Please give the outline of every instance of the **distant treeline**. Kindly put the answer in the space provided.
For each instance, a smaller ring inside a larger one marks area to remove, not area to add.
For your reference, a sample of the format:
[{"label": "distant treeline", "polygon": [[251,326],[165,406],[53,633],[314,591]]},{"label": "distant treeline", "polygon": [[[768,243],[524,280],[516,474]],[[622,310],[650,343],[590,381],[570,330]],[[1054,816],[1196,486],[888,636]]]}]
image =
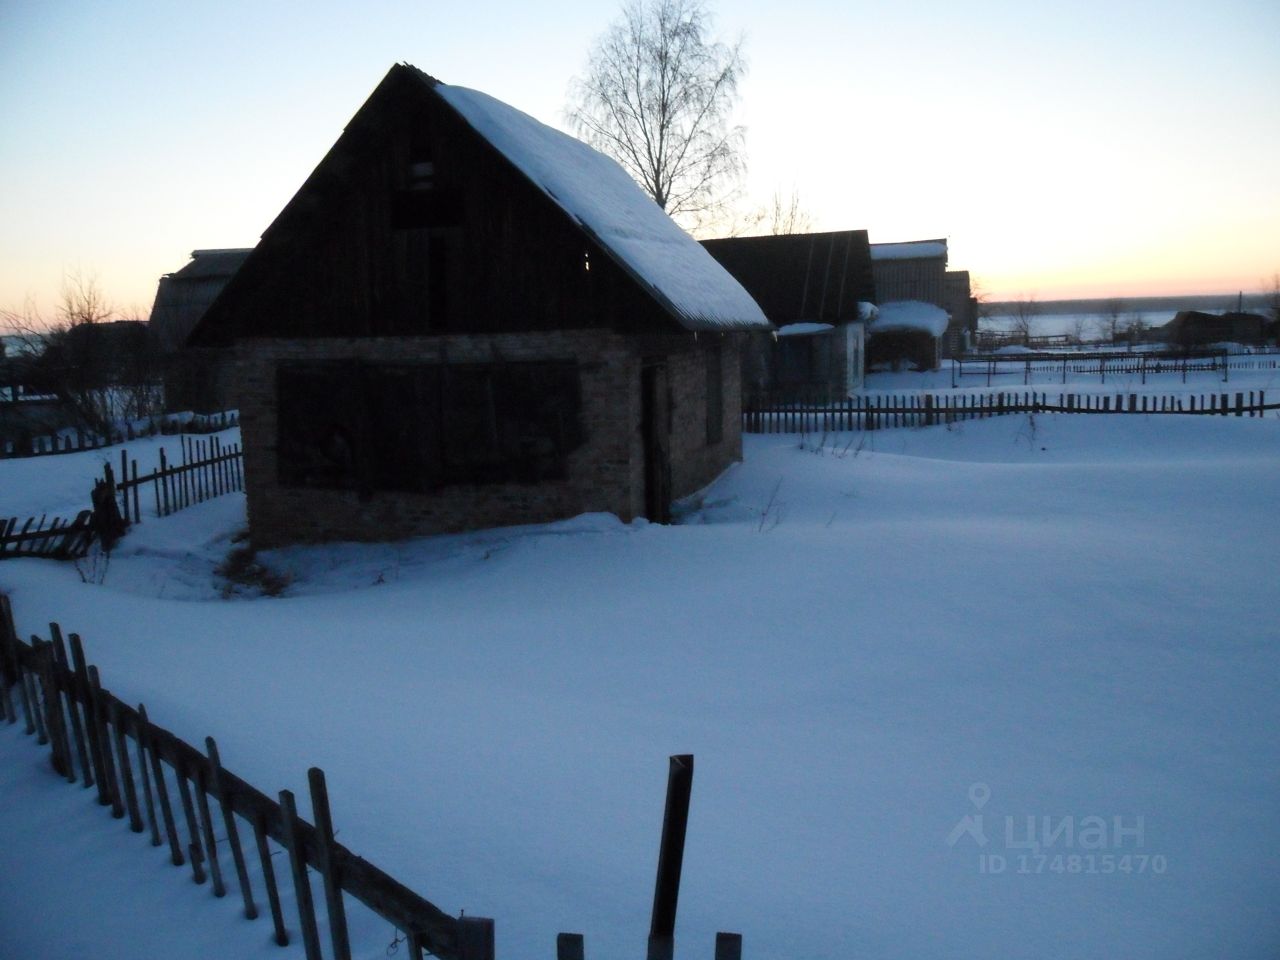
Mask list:
[{"label": "distant treeline", "polygon": [[[1055,300],[1037,300],[1037,310],[1040,314],[1065,315],[1104,314],[1110,312],[1113,304],[1118,302],[1125,313],[1140,312],[1168,312],[1171,316],[1181,310],[1195,310],[1212,313],[1218,313],[1235,310],[1239,301],[1239,294],[1214,294],[1208,295],[1145,297],[1109,297],[1089,299]],[[1243,308],[1246,312],[1263,313],[1268,306],[1267,295],[1244,293]],[[997,315],[1012,313],[1016,301],[992,301],[984,305],[987,313]]]}]

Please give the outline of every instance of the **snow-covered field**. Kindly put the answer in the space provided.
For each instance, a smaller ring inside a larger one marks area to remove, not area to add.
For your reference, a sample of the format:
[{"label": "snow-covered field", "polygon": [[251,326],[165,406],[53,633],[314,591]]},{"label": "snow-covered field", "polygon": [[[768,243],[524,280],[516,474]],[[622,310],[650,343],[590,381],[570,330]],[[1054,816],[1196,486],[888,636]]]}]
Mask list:
[{"label": "snow-covered field", "polygon": [[[81,633],[108,686],[193,743],[217,735],[225,763],[264,790],[306,792],[306,766],[326,769],[340,840],[445,909],[495,917],[499,957],[550,958],[557,931],[580,931],[598,960],[640,955],[646,936],[669,753],[692,752],[698,758],[676,936],[680,956],[710,957],[715,930],[741,931],[748,956],[767,958],[1265,958],[1280,952],[1280,877],[1274,866],[1280,831],[1280,647],[1274,586],[1280,581],[1280,419],[1023,416],[841,438],[818,452],[787,436],[746,437],[745,458],[669,528],[591,515],[556,524],[394,544],[284,549],[263,557],[292,582],[284,597],[223,600],[214,572],[243,516],[243,499],[231,496],[137,528],[122,542],[100,585],[85,585],[70,566],[31,560],[0,563],[0,589],[10,591],[23,634],[56,620]],[[94,957],[301,956],[268,946],[269,923],[242,921],[234,893],[217,902],[79,791],[57,783],[32,740],[0,728],[0,940],[6,957],[66,957],[91,942]],[[131,932],[86,882],[64,892],[43,874],[97,856],[129,858],[115,889],[174,904]],[[358,957],[382,957],[391,931],[353,910]],[[47,826],[53,809],[92,824],[59,840]],[[170,921],[203,944],[184,953],[163,936]],[[1,504],[17,464],[0,462]]]}]

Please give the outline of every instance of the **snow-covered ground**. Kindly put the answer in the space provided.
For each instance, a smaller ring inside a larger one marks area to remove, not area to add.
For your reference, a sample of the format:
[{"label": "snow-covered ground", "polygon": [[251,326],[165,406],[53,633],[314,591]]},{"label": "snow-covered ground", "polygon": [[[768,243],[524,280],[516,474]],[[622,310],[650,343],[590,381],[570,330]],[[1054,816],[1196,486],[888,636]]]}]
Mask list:
[{"label": "snow-covered ground", "polygon": [[[625,958],[644,950],[669,753],[698,757],[676,936],[681,956],[710,956],[715,930],[742,931],[750,956],[792,958],[1274,957],[1280,949],[1280,878],[1273,866],[1280,829],[1280,647],[1274,597],[1280,571],[1280,419],[1024,416],[843,437],[817,452],[790,436],[747,436],[744,457],[670,528],[589,515],[556,524],[389,544],[290,548],[263,557],[292,583],[282,598],[224,599],[214,571],[243,517],[243,499],[229,496],[132,530],[95,586],[53,561],[4,561],[0,575],[25,635],[56,619],[81,633],[108,686],[193,743],[215,734],[227,765],[269,793],[286,787],[305,797],[307,766],[325,768],[341,841],[446,910],[495,917],[499,957],[551,957],[557,931],[583,931],[592,958]],[[234,892],[219,903],[93,804],[89,794],[57,783],[32,741],[0,727],[5,802],[0,804],[0,940],[23,958],[63,957],[92,941],[95,957],[290,956],[267,945],[270,924],[240,919]],[[222,952],[133,942],[119,917],[97,920],[94,897],[39,876],[99,855],[135,858],[121,889],[171,890],[172,907],[144,921],[193,927],[202,944],[226,929]],[[378,958],[391,938],[385,925],[353,910],[357,957]],[[46,826],[53,810],[93,824],[60,837]]]}]

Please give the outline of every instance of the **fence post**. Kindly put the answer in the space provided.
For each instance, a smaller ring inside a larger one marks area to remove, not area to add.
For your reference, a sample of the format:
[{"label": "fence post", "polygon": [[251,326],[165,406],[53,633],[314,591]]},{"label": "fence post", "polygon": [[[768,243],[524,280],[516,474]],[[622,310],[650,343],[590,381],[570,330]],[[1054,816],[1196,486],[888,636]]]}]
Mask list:
[{"label": "fence post", "polygon": [[305,857],[298,838],[296,806],[293,794],[287,790],[281,790],[279,796],[282,820],[282,828],[289,857],[305,951],[307,960],[322,960],[312,894]]},{"label": "fence post", "polygon": [[227,795],[223,779],[220,758],[215,741],[212,737],[206,737],[206,745],[210,771],[210,784],[213,794],[222,814],[228,845],[230,847],[245,910],[245,916],[249,919],[254,919],[259,915],[253,898],[245,860],[239,837],[235,816]]},{"label": "fence post", "polygon": [[156,801],[160,808],[165,831],[171,851],[171,863],[175,866],[181,866],[186,862],[178,839],[176,826],[164,776],[162,762],[152,736],[151,727],[144,704],[139,704],[138,710],[139,720],[139,737],[145,738],[156,795]]},{"label": "fence post", "polygon": [[489,918],[475,917],[461,917],[458,922],[458,960],[494,960],[495,952],[494,921]]},{"label": "fence post", "polygon": [[669,758],[669,779],[659,854],[647,955],[649,960],[672,960],[674,949],[674,929],[691,792],[694,761],[693,755],[674,755]]},{"label": "fence post", "polygon": [[719,932],[716,934],[715,949],[715,960],[741,960],[742,944],[742,935],[737,933]]},{"label": "fence post", "polygon": [[341,886],[334,854],[334,834],[324,773],[319,767],[311,767],[308,772],[314,820],[318,836],[319,867],[322,874],[330,929],[334,960],[350,960],[350,948]]},{"label": "fence post", "polygon": [[585,960],[585,949],[584,938],[582,934],[561,932],[557,935],[556,946],[556,960]]}]

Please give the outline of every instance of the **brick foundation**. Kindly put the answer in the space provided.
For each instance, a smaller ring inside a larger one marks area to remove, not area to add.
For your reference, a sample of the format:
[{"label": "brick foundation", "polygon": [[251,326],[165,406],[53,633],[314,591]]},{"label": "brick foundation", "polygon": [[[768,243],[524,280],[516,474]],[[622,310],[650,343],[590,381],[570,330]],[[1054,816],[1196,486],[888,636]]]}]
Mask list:
[{"label": "brick foundation", "polygon": [[[639,338],[602,331],[585,330],[513,334],[287,340],[247,338],[237,345],[236,377],[245,460],[246,489],[253,546],[263,549],[292,543],[343,540],[386,540],[507,525],[542,522],[597,511],[611,512],[628,521],[644,512],[644,447],[641,432],[640,370],[643,357],[666,356],[673,407],[671,441],[672,495],[678,498],[695,492],[741,457],[740,413],[741,397],[737,338],[730,336],[680,334]],[[362,499],[355,491],[281,487],[277,479],[276,366],[282,361],[345,359],[466,363],[573,359],[580,365],[584,443],[569,456],[567,479],[533,484],[457,484],[426,494],[380,491]],[[721,441],[707,444],[705,348],[720,343],[723,392]]]}]

